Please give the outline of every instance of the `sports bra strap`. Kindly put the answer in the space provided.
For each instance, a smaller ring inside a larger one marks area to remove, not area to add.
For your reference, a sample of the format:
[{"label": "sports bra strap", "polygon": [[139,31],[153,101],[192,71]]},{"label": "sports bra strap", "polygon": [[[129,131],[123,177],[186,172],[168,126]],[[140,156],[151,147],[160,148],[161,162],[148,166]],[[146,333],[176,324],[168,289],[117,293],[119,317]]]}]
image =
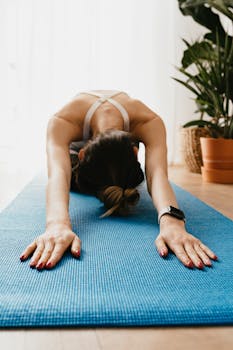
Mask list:
[{"label": "sports bra strap", "polygon": [[117,101],[111,98],[109,98],[108,101],[112,103],[121,113],[124,120],[124,129],[125,131],[129,131],[129,117],[127,112],[125,108]]},{"label": "sports bra strap", "polygon": [[84,120],[83,133],[83,140],[86,141],[89,139],[90,127],[90,121],[93,115],[96,110],[102,103],[102,101],[98,100],[96,100],[92,105],[87,112]]},{"label": "sports bra strap", "polygon": [[87,94],[95,96],[101,98],[110,98],[119,94],[125,91],[120,91],[116,90],[114,93],[110,94],[100,93],[96,92],[94,93],[91,91],[83,91],[78,94]]},{"label": "sports bra strap", "polygon": [[102,94],[99,93],[95,94],[91,92],[81,92],[99,97],[99,99],[94,102],[88,110],[84,119],[83,134],[83,140],[86,141],[89,139],[90,127],[90,122],[92,117],[96,110],[103,102],[108,101],[114,105],[120,112],[121,113],[124,120],[124,129],[125,131],[129,131],[129,117],[127,112],[125,108],[117,101],[111,98],[115,96],[123,91],[117,91],[110,95]]}]

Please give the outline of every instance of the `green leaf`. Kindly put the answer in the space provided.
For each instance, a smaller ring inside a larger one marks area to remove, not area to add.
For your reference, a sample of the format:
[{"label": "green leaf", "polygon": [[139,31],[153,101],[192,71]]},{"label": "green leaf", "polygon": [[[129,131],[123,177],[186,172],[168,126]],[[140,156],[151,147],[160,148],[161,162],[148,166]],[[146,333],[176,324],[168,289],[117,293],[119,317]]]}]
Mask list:
[{"label": "green leaf", "polygon": [[207,3],[214,8],[223,14],[231,20],[233,21],[233,14],[228,8],[226,4],[226,1],[222,0],[207,0]]},{"label": "green leaf", "polygon": [[189,45],[189,46],[184,52],[182,60],[182,66],[185,68],[189,67],[191,64],[195,63],[197,59],[202,60],[209,60],[212,55],[212,59],[213,59],[215,54],[214,50],[209,42],[205,41],[201,41],[203,42],[196,42],[192,45]]},{"label": "green leaf", "polygon": [[205,127],[205,126],[209,128],[218,131],[216,132],[220,132],[222,131],[220,127],[219,126],[215,124],[210,121],[200,120],[195,120],[188,122],[183,125],[184,128],[193,126]]},{"label": "green leaf", "polygon": [[198,96],[199,94],[200,93],[196,90],[189,84],[188,83],[174,77],[173,78],[173,79],[183,85],[191,91]]},{"label": "green leaf", "polygon": [[185,16],[190,15],[196,22],[212,31],[215,31],[217,27],[218,28],[219,28],[220,35],[225,33],[225,32],[222,25],[218,15],[212,12],[211,8],[204,6],[209,2],[205,0],[178,0],[180,10]]}]

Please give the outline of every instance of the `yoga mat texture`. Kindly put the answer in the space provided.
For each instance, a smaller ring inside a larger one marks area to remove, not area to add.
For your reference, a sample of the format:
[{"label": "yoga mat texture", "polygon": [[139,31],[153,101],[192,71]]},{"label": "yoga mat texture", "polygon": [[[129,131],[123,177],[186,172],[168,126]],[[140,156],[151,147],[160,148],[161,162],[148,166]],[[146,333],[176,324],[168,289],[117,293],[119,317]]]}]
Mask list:
[{"label": "yoga mat texture", "polygon": [[227,218],[189,193],[172,183],[179,205],[186,212],[187,222],[187,230],[199,238],[215,252],[220,261],[213,261],[212,269],[205,266],[204,270],[186,268],[172,252],[165,260],[158,255],[154,242],[158,233],[157,214],[147,190],[145,181],[138,186],[141,198],[128,217],[111,217],[99,219],[99,215],[105,211],[103,203],[93,196],[70,192],[70,214],[74,231],[78,234],[82,242],[81,259],[75,259],[68,250],[56,267],[50,270],[38,271],[29,267],[29,260],[21,262],[19,258],[26,246],[45,230],[45,203],[47,176],[42,170],[24,188],[18,195],[0,214],[0,327],[78,327],[125,326],[202,325],[233,324],[233,256],[232,252],[233,240],[233,221]]}]

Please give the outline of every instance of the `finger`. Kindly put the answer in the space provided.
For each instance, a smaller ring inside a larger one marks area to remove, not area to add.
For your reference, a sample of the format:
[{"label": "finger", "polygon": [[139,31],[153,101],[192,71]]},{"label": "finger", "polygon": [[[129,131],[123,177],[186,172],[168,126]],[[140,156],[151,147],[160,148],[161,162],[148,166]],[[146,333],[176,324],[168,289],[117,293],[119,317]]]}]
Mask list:
[{"label": "finger", "polygon": [[76,257],[80,257],[81,251],[81,239],[80,241],[79,237],[75,237],[72,243],[71,248],[71,253]]},{"label": "finger", "polygon": [[186,252],[181,244],[177,245],[175,245],[175,246],[171,248],[179,260],[187,267],[192,267],[194,266],[192,261],[188,256]]},{"label": "finger", "polygon": [[29,255],[31,255],[36,248],[37,246],[36,241],[33,242],[29,245],[27,247],[21,255],[20,258],[21,262],[23,260],[26,260],[27,259]]},{"label": "finger", "polygon": [[199,257],[199,256],[196,251],[193,247],[193,246],[190,242],[186,242],[184,245],[186,251],[189,257],[192,261],[196,267],[202,269],[204,267],[203,263]]},{"label": "finger", "polygon": [[46,268],[50,268],[54,267],[57,263],[62,257],[64,253],[67,248],[68,247],[64,247],[64,245],[60,244],[56,244],[52,253],[50,257],[45,266]]},{"label": "finger", "polygon": [[195,242],[194,247],[197,253],[202,260],[204,264],[208,266],[212,266],[212,264],[207,254],[201,249],[200,244],[196,243]]},{"label": "finger", "polygon": [[44,267],[51,255],[53,251],[54,247],[55,244],[50,240],[46,242],[44,251],[43,252],[36,266],[36,268],[41,269]]},{"label": "finger", "polygon": [[44,249],[44,243],[41,239],[37,244],[37,247],[34,253],[30,262],[30,266],[33,267],[37,264],[41,256]]},{"label": "finger", "polygon": [[168,249],[163,238],[158,236],[154,242],[160,255],[160,256],[165,257],[168,253]]},{"label": "finger", "polygon": [[201,242],[199,245],[202,250],[212,259],[217,260],[218,258],[213,251],[212,251],[205,245]]}]

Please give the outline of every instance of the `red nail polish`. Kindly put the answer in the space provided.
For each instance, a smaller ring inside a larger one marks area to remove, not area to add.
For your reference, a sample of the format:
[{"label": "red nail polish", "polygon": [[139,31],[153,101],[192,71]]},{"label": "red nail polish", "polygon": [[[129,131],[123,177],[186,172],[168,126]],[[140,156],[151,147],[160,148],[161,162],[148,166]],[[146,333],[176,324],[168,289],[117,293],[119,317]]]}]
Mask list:
[{"label": "red nail polish", "polygon": [[217,260],[219,258],[215,255],[214,254],[214,259]]},{"label": "red nail polish", "polygon": [[38,269],[41,269],[43,265],[43,263],[41,263],[35,267]]},{"label": "red nail polish", "polygon": [[78,257],[80,257],[80,251],[78,250],[75,252]]},{"label": "red nail polish", "polygon": [[22,254],[20,257],[20,260],[24,260],[25,258],[24,254],[23,256]]},{"label": "red nail polish", "polygon": [[193,262],[191,260],[187,265],[189,266],[187,267],[193,268],[194,266]]},{"label": "red nail polish", "polygon": [[50,263],[47,263],[46,266],[48,268],[50,268],[52,265],[51,261]]},{"label": "red nail polish", "polygon": [[201,263],[198,263],[198,266],[201,270],[204,266],[203,263],[199,262]]},{"label": "red nail polish", "polygon": [[167,253],[163,250],[160,251],[160,256],[164,257],[166,254]]}]

